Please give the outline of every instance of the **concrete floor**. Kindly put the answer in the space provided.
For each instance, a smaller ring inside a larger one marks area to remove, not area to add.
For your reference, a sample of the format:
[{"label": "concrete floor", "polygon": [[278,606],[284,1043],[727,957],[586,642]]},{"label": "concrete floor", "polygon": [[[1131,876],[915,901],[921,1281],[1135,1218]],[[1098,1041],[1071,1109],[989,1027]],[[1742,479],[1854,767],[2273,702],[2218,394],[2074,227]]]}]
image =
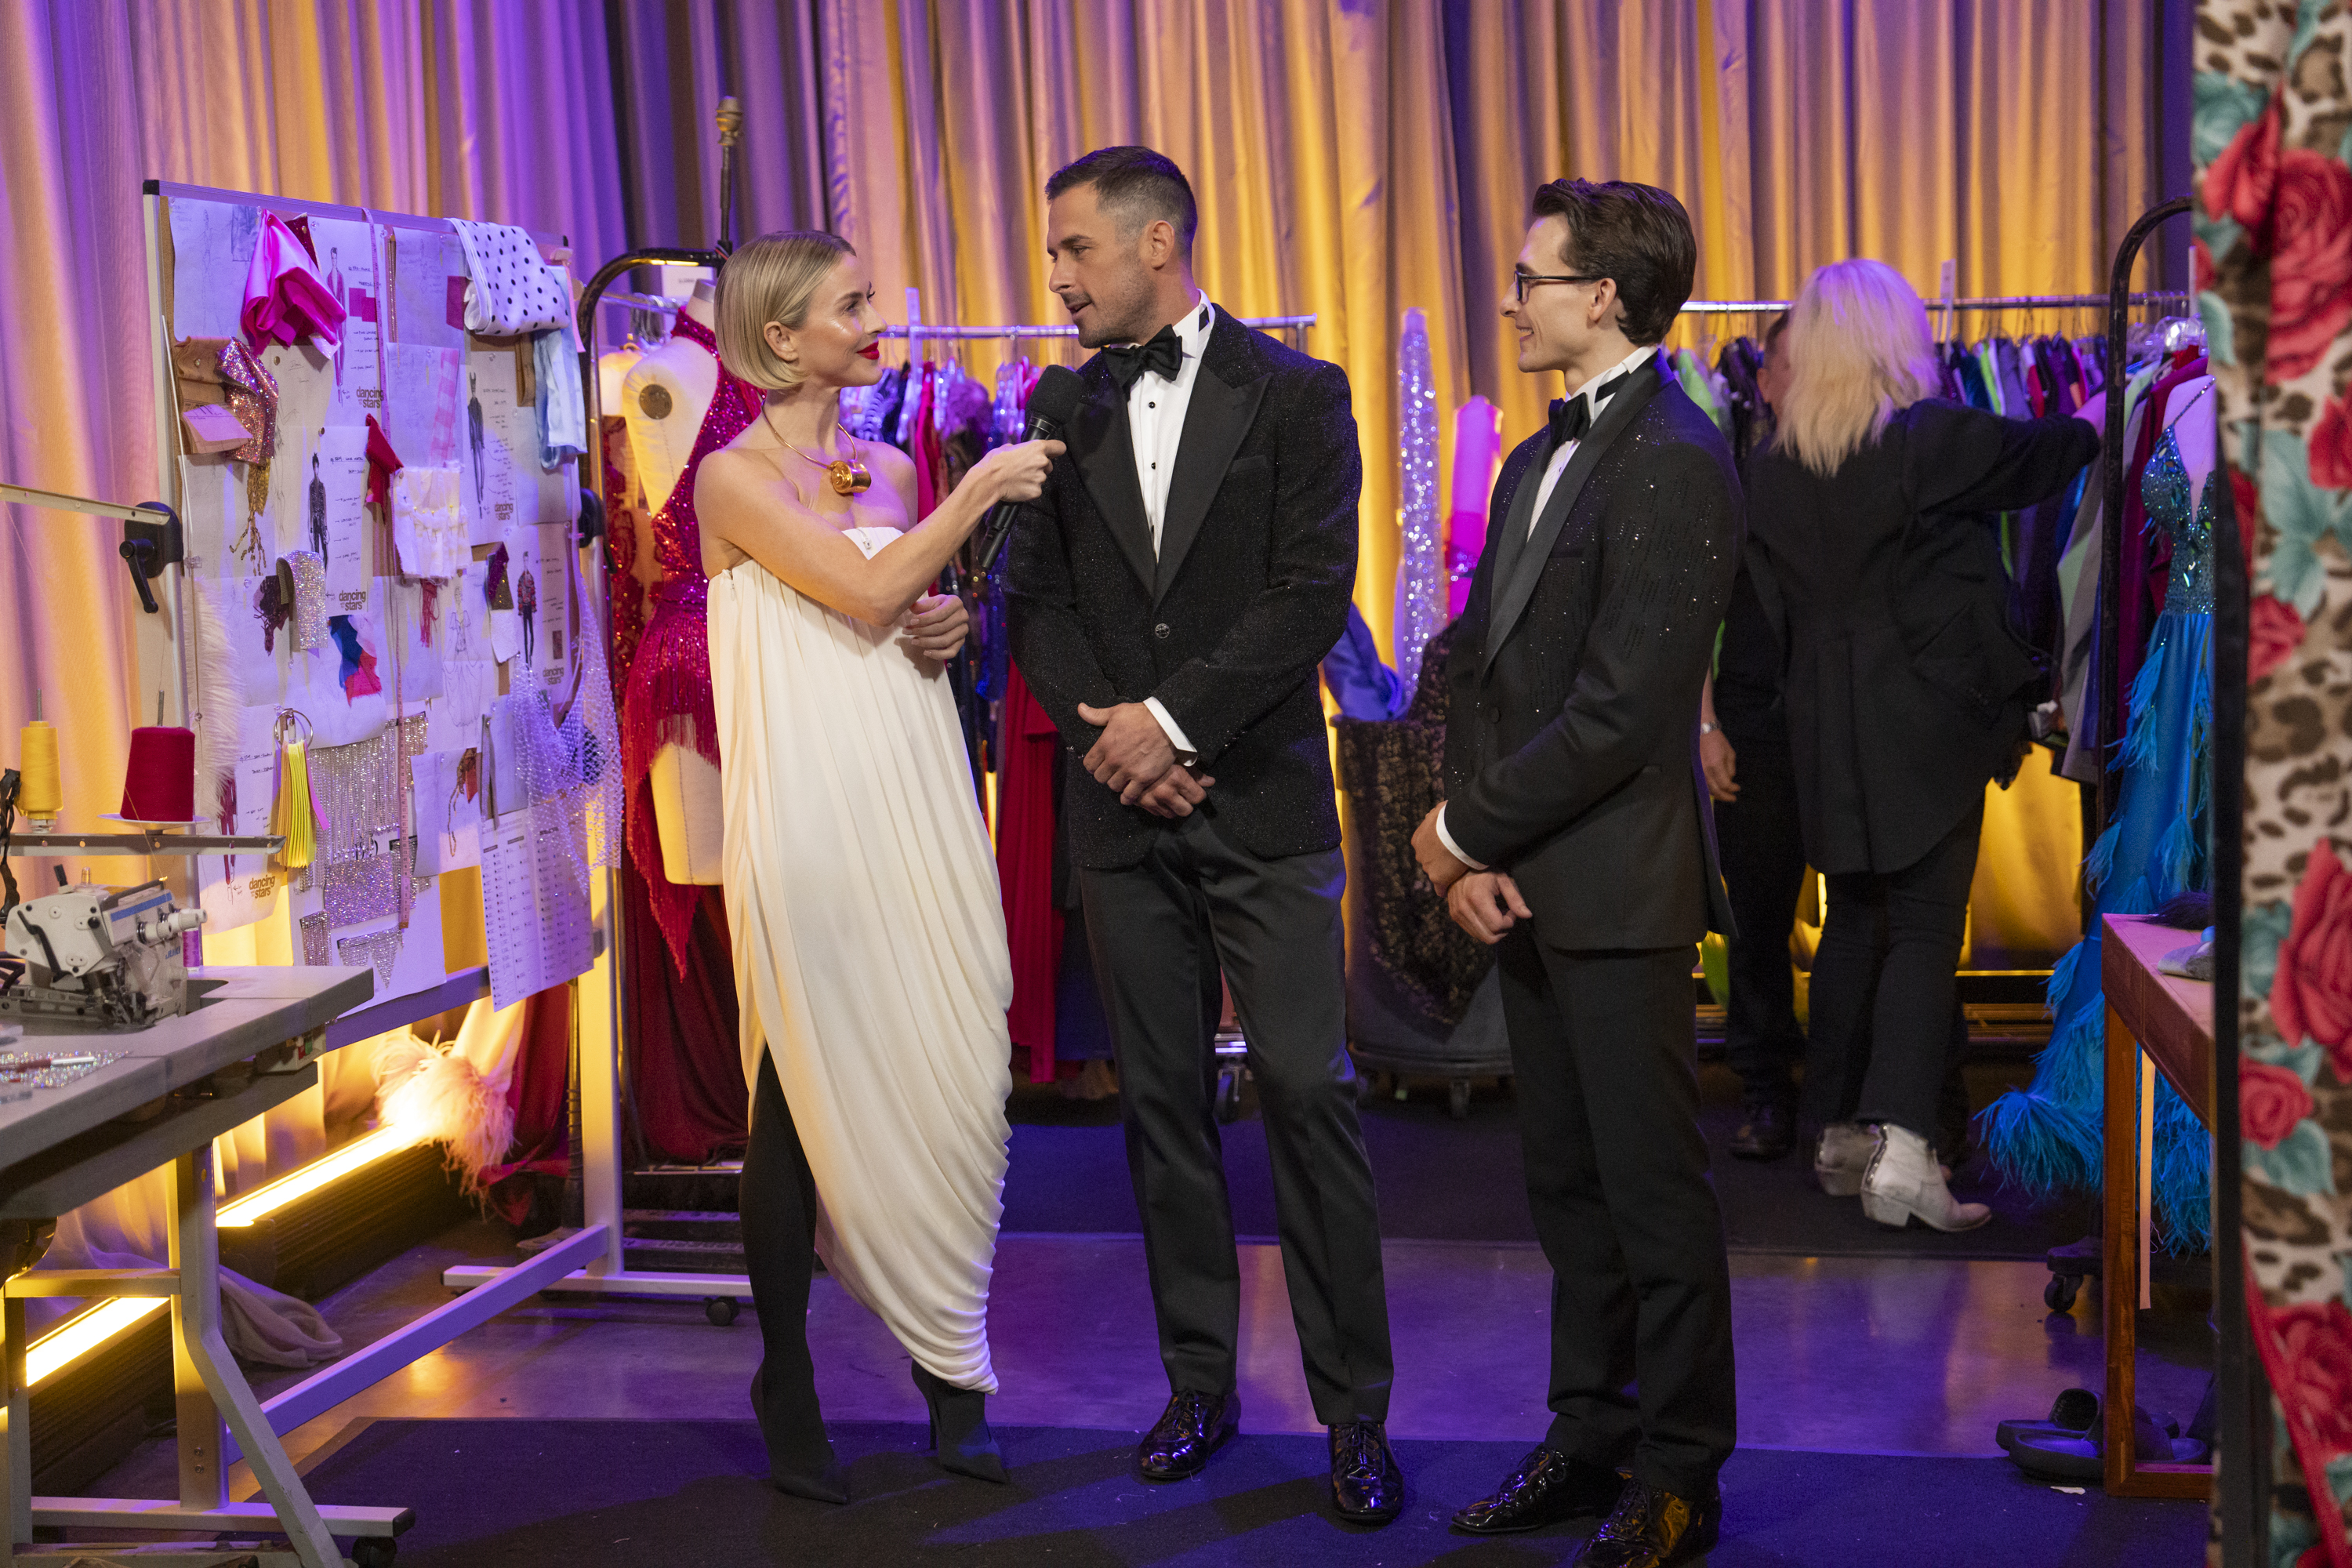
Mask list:
[{"label": "concrete floor", "polygon": [[[2047,1275],[2038,1264],[1735,1256],[1732,1259],[1742,1446],[1900,1455],[1994,1455],[1996,1421],[2042,1415],[2059,1389],[2105,1386],[2095,1284],[2066,1316],[2047,1314],[2040,1298]],[[428,1355],[289,1436],[297,1462],[322,1455],[371,1418],[459,1416],[742,1418],[760,1341],[749,1307],[732,1327],[712,1327],[698,1302],[605,1299],[532,1302]],[[992,1311],[993,1357],[1002,1385],[990,1414],[1003,1423],[1140,1430],[1165,1401],[1139,1240],[1123,1237],[1006,1236],[998,1257]],[[1525,1247],[1391,1241],[1386,1261],[1398,1373],[1390,1428],[1398,1437],[1534,1440],[1542,1433],[1549,1275],[1538,1252]],[[825,1411],[834,1419],[919,1422],[924,1415],[896,1341],[829,1279],[819,1279],[809,1321]],[[1314,1432],[1276,1248],[1244,1245],[1242,1388],[1247,1430]],[[353,1351],[441,1303],[440,1270],[451,1263],[512,1259],[503,1226],[465,1225],[363,1278],[320,1304]],[[2202,1390],[2210,1351],[2201,1318],[2152,1318],[2142,1331],[2141,1403],[2186,1422]],[[170,1445],[157,1442],[90,1489],[136,1497],[141,1481],[170,1490]],[[235,1495],[253,1495],[250,1474],[238,1467]],[[265,1394],[299,1374],[256,1379]]]}]

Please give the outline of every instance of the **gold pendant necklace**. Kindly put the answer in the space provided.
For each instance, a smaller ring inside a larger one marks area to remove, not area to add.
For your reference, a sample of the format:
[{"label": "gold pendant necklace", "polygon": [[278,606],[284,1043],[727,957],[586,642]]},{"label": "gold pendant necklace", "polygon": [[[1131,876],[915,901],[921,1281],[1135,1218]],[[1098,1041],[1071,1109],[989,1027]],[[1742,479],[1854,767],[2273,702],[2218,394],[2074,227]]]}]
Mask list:
[{"label": "gold pendant necklace", "polygon": [[[812,456],[783,437],[768,416],[771,410],[763,409],[762,419],[777,440],[802,458],[825,470],[832,489],[840,496],[853,497],[868,489],[872,483],[871,474],[864,463],[852,458],[827,459],[821,454]],[[845,432],[838,432],[845,442],[852,440]]]}]

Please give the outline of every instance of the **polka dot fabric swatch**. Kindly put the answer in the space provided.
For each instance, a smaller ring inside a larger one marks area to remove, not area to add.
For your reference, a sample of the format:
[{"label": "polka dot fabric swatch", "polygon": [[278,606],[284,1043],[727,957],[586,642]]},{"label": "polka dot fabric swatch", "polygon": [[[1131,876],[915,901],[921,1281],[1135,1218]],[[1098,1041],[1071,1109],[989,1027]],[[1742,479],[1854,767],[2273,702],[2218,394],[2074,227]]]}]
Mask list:
[{"label": "polka dot fabric swatch", "polygon": [[544,260],[535,242],[525,230],[512,226],[451,219],[467,256],[470,278],[466,307],[467,330],[484,336],[509,337],[566,325],[570,320],[572,302],[563,274]]}]

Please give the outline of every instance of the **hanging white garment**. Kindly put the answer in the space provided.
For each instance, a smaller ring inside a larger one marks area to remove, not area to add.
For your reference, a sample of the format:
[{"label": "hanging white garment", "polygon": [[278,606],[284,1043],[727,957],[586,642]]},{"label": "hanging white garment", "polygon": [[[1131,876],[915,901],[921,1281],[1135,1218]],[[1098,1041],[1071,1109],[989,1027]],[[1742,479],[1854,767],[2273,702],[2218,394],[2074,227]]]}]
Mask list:
[{"label": "hanging white garment", "polygon": [[[918,667],[892,629],[867,626],[808,598],[749,561],[709,580],[709,635],[724,789],[723,886],[733,944],[747,1082],[769,1050],[814,1175],[819,1207],[817,1247],[830,1273],[889,1327],[919,1365],[953,1385],[995,1391],[984,1323],[1006,1158],[1011,973],[998,883],[949,685],[936,666]],[[847,534],[870,557],[899,536],[894,529],[855,529]]]}]

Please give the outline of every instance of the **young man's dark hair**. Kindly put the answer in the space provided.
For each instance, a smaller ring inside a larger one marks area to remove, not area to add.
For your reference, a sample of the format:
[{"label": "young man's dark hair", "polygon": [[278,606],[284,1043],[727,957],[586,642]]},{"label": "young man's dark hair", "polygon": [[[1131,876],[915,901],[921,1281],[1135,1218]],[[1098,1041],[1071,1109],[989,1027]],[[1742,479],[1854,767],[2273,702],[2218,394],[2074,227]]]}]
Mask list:
[{"label": "young man's dark hair", "polygon": [[1614,279],[1621,307],[1620,326],[1626,339],[1638,346],[1661,342],[1692,290],[1696,259],[1696,239],[1688,214],[1675,195],[1655,187],[1622,181],[1597,182],[1562,179],[1542,185],[1534,196],[1533,216],[1538,219],[1559,215],[1570,231],[1561,261],[1575,277]]},{"label": "young man's dark hair", "polygon": [[1173,161],[1148,147],[1130,145],[1097,149],[1060,169],[1048,181],[1045,191],[1049,201],[1077,184],[1093,184],[1101,208],[1117,213],[1136,227],[1157,219],[1166,219],[1175,229],[1180,251],[1189,262],[1198,222],[1197,204],[1187,178]]}]

